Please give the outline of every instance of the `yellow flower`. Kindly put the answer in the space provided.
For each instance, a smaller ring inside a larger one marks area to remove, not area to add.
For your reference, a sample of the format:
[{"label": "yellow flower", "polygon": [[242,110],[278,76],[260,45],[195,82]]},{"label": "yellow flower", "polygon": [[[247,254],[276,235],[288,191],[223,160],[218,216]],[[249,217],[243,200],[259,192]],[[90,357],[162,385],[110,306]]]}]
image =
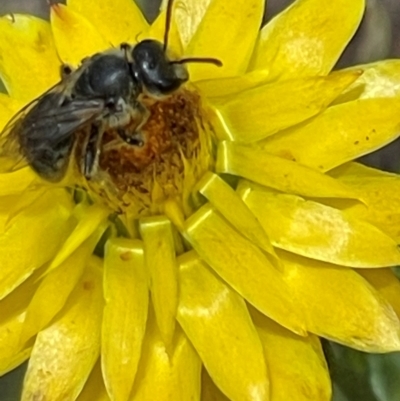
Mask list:
[{"label": "yellow flower", "polygon": [[[333,66],[358,26],[365,5],[363,0],[299,0],[260,30],[264,0],[176,0],[168,48],[178,57],[214,57],[222,61],[223,67],[198,63],[188,64],[190,82],[170,97],[147,104],[151,116],[142,131],[157,142],[151,160],[141,165],[142,150],[112,153],[103,143],[99,176],[90,182],[73,174],[75,182],[46,183],[28,167],[0,174],[0,312],[0,374],[6,373],[30,357],[22,400],[258,400],[330,400],[330,380],[319,336],[368,352],[400,351],[400,285],[389,267],[400,264],[398,245],[400,234],[400,178],[350,161],[397,138],[400,120],[400,61],[386,61],[330,73]],[[4,126],[19,109],[58,82],[61,62],[78,66],[82,59],[125,42],[134,44],[145,38],[164,39],[165,10],[150,27],[131,0],[69,0],[67,6],[52,5],[50,24],[29,16],[16,15],[0,18],[0,75],[10,95],[0,96],[0,126]],[[175,145],[162,147],[163,137]]]}]

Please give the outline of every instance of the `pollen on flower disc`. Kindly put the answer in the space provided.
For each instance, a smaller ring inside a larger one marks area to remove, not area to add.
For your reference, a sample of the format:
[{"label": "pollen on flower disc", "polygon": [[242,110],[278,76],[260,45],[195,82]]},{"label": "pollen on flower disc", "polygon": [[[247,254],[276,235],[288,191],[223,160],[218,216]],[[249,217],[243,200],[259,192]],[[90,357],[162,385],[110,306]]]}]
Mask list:
[{"label": "pollen on flower disc", "polygon": [[123,134],[127,137],[139,134],[143,142],[142,146],[127,144],[116,130],[109,130],[104,134],[101,149],[98,172],[95,177],[88,182],[89,189],[99,195],[113,208],[118,211],[128,211],[140,216],[152,214],[162,211],[162,203],[171,198],[178,198],[182,201],[183,192],[188,190],[184,187],[189,175],[200,176],[209,165],[210,142],[204,139],[205,114],[201,104],[200,96],[195,92],[185,89],[181,89],[169,97],[156,99],[144,95],[141,102],[147,110],[148,117],[140,127],[125,127]]}]

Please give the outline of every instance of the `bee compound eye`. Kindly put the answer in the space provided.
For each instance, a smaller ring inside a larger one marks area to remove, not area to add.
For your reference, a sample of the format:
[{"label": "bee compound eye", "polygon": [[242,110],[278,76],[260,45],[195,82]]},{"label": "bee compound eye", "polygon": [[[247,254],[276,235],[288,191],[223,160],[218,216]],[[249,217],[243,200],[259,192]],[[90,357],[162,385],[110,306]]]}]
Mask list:
[{"label": "bee compound eye", "polygon": [[155,60],[151,60],[147,62],[146,68],[148,68],[150,70],[155,70],[157,66],[157,64]]}]

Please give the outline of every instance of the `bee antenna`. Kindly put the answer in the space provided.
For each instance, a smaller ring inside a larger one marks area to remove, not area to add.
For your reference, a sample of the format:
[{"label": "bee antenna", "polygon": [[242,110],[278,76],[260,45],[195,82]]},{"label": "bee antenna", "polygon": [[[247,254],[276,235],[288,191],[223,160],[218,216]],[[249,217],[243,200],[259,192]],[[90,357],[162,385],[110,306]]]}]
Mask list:
[{"label": "bee antenna", "polygon": [[219,67],[223,67],[223,63],[218,59],[204,57],[206,58],[196,57],[190,57],[188,58],[184,58],[179,60],[175,60],[170,62],[172,64],[177,64],[196,63],[206,63],[213,64]]},{"label": "bee antenna", "polygon": [[171,24],[172,18],[173,4],[173,0],[168,0],[166,12],[166,20],[164,38],[164,44],[163,48],[164,52],[166,52],[168,45],[168,40]]}]

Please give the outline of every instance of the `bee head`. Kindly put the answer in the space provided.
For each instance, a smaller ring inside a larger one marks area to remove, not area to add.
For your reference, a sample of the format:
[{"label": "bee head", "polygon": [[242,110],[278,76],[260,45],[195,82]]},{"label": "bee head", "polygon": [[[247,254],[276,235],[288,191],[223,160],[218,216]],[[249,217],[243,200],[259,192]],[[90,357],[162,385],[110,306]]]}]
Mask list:
[{"label": "bee head", "polygon": [[218,66],[222,66],[221,61],[213,58],[193,57],[176,60],[170,60],[167,55],[168,39],[171,23],[173,7],[173,0],[169,0],[167,5],[166,16],[166,23],[164,35],[164,43],[149,39],[140,42],[132,48],[133,70],[136,80],[144,85],[148,92],[155,95],[166,95],[171,93],[178,89],[185,82],[189,79],[189,75],[185,65],[186,63],[195,62],[210,63]]},{"label": "bee head", "polygon": [[154,40],[144,40],[133,47],[132,56],[134,63],[133,69],[138,81],[142,83],[150,93],[157,95],[158,94],[165,95],[171,93],[179,88],[182,84],[188,80],[189,76],[187,71],[184,65],[178,62],[171,61],[167,56],[163,44]]}]

